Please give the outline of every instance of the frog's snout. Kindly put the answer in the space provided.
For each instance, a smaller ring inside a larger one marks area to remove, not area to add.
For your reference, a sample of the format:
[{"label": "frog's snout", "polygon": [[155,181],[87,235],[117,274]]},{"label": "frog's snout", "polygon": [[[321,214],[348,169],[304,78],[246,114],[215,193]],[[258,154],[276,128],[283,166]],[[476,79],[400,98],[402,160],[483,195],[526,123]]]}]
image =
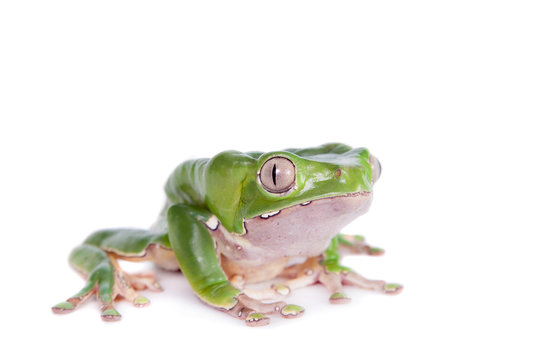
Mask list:
[{"label": "frog's snout", "polygon": [[380,163],[378,159],[372,155],[370,155],[369,160],[372,170],[372,183],[375,183],[379,178],[382,171],[382,168]]}]

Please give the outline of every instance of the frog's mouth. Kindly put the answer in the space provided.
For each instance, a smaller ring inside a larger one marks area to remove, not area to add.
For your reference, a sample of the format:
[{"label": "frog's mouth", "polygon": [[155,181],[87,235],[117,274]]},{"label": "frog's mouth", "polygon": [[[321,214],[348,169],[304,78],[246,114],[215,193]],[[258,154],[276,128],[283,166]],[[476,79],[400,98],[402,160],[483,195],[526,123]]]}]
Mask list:
[{"label": "frog's mouth", "polygon": [[[358,192],[348,193],[343,195],[339,195],[320,198],[317,198],[300,203],[295,204],[285,208],[277,210],[262,214],[252,218],[253,219],[259,217],[262,219],[268,219],[275,216],[279,215],[282,211],[300,206],[303,207],[308,206],[314,203],[324,200],[329,200],[342,198],[353,197],[371,197],[371,191],[360,191]],[[340,204],[339,200],[335,201],[336,205]]]}]

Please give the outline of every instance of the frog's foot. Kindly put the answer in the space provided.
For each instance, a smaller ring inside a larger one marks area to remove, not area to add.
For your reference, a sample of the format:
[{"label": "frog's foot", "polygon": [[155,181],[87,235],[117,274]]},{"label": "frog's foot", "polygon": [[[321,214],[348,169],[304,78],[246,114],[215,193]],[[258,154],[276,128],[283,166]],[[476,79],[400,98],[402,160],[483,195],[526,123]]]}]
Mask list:
[{"label": "frog's foot", "polygon": [[246,325],[254,327],[268,325],[270,321],[270,319],[267,315],[278,313],[285,318],[294,318],[302,316],[304,312],[303,308],[299,306],[285,303],[286,302],[281,301],[269,303],[264,303],[258,300],[252,298],[245,294],[240,294],[235,298],[239,301],[233,308],[227,311],[227,313],[237,318],[245,320]]},{"label": "frog's foot", "polygon": [[144,307],[149,305],[150,301],[145,297],[138,294],[137,290],[142,290],[147,289],[155,291],[162,291],[161,287],[155,279],[154,275],[149,273],[135,274],[128,274],[119,268],[118,264],[111,258],[111,262],[102,268],[97,268],[89,275],[85,286],[79,293],[52,307],[53,312],[59,314],[63,314],[71,312],[87,301],[95,294],[100,305],[102,321],[117,321],[121,319],[121,316],[113,306],[114,302],[124,299],[128,301],[137,307]]},{"label": "frog's foot", "polygon": [[288,280],[278,286],[272,286],[277,291],[281,286],[290,289],[294,289],[314,284],[318,282],[324,285],[332,294],[328,300],[333,304],[344,304],[350,302],[351,299],[346,295],[343,289],[343,282],[342,275],[338,272],[333,272],[327,271],[325,267],[320,262],[320,258],[310,258],[304,263],[291,266],[285,269],[282,275],[288,277]]},{"label": "frog's foot", "polygon": [[320,283],[330,291],[331,295],[329,299],[330,303],[335,304],[344,304],[350,302],[351,299],[347,296],[344,290],[344,285],[351,285],[363,289],[381,292],[385,294],[397,294],[401,292],[402,286],[398,284],[388,283],[381,280],[371,280],[367,279],[348,268],[335,263],[321,264],[321,258],[316,257],[308,259],[305,263],[290,266],[285,269],[280,276],[284,277],[284,281],[274,284],[268,289],[254,291],[244,290],[250,296],[259,299],[275,299],[283,296],[289,294],[292,290],[318,283]]},{"label": "frog's foot", "polygon": [[52,311],[57,314],[66,314],[71,312],[87,301],[90,297],[96,293],[96,289],[92,289],[88,292],[84,292],[86,289],[82,289],[78,294],[73,296],[69,298],[65,301],[59,303],[52,307]]},{"label": "frog's foot", "polygon": [[380,248],[371,246],[365,242],[365,237],[358,235],[353,235],[339,234],[339,252],[342,254],[350,253],[353,254],[364,254],[372,256],[380,256],[384,255],[385,250]]}]

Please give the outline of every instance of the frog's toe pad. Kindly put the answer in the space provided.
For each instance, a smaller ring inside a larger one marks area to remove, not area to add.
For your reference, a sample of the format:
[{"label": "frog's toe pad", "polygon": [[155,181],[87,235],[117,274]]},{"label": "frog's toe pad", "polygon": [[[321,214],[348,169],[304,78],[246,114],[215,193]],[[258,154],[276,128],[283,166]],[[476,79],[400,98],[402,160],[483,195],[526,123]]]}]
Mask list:
[{"label": "frog's toe pad", "polygon": [[303,315],[305,311],[303,307],[297,305],[289,304],[282,308],[280,311],[281,316],[285,318],[294,318],[299,317]]},{"label": "frog's toe pad", "polygon": [[137,296],[133,301],[133,305],[137,307],[146,307],[150,305],[150,300],[147,298],[143,296]]},{"label": "frog's toe pad", "polygon": [[340,292],[336,292],[330,296],[329,300],[331,304],[346,304],[350,302],[352,300],[344,293]]},{"label": "frog's toe pad", "polygon": [[375,247],[369,247],[368,251],[368,255],[373,256],[381,256],[385,254],[385,250],[381,248]]},{"label": "frog's toe pad", "polygon": [[383,290],[385,294],[391,295],[395,295],[399,294],[403,290],[403,286],[399,284],[393,283],[386,283]]},{"label": "frog's toe pad", "polygon": [[52,307],[52,309],[53,313],[60,314],[64,314],[72,312],[75,308],[75,306],[71,303],[67,301],[63,301],[65,302],[61,302]]},{"label": "frog's toe pad", "polygon": [[248,315],[245,320],[246,325],[250,326],[251,327],[255,327],[268,325],[270,322],[270,318],[261,313],[259,313],[255,312]]},{"label": "frog's toe pad", "polygon": [[121,320],[121,316],[118,312],[117,310],[112,307],[107,307],[106,309],[102,311],[101,316],[101,317],[103,321],[112,322]]}]

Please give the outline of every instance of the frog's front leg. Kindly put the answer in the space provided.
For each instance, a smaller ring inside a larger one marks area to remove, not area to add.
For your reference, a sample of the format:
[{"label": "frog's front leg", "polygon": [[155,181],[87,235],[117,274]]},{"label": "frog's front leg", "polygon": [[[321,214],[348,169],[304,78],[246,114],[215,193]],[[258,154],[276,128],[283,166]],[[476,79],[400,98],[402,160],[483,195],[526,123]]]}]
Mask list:
[{"label": "frog's front leg", "polygon": [[207,210],[184,204],[175,204],[168,211],[169,240],[179,264],[180,268],[193,290],[202,301],[237,318],[245,320],[247,325],[252,326],[267,325],[269,321],[268,314],[277,313],[287,318],[297,317],[303,313],[303,309],[295,305],[288,305],[284,302],[264,303],[250,297],[231,284],[220,266],[218,256],[216,252],[214,240],[209,232],[214,228],[208,225],[213,215]]},{"label": "frog's front leg", "polygon": [[137,290],[149,289],[160,292],[161,287],[156,281],[153,275],[149,273],[141,274],[127,274],[118,265],[117,258],[134,261],[151,260],[151,247],[165,245],[167,234],[158,234],[144,230],[121,229],[99,231],[89,236],[85,243],[74,249],[70,255],[69,262],[86,280],[86,284],[78,293],[59,303],[52,308],[53,312],[60,314],[70,313],[95,295],[100,304],[101,316],[104,321],[116,321],[122,317],[113,306],[114,302],[122,298],[127,300],[137,307],[149,306],[149,300],[138,294]]}]

